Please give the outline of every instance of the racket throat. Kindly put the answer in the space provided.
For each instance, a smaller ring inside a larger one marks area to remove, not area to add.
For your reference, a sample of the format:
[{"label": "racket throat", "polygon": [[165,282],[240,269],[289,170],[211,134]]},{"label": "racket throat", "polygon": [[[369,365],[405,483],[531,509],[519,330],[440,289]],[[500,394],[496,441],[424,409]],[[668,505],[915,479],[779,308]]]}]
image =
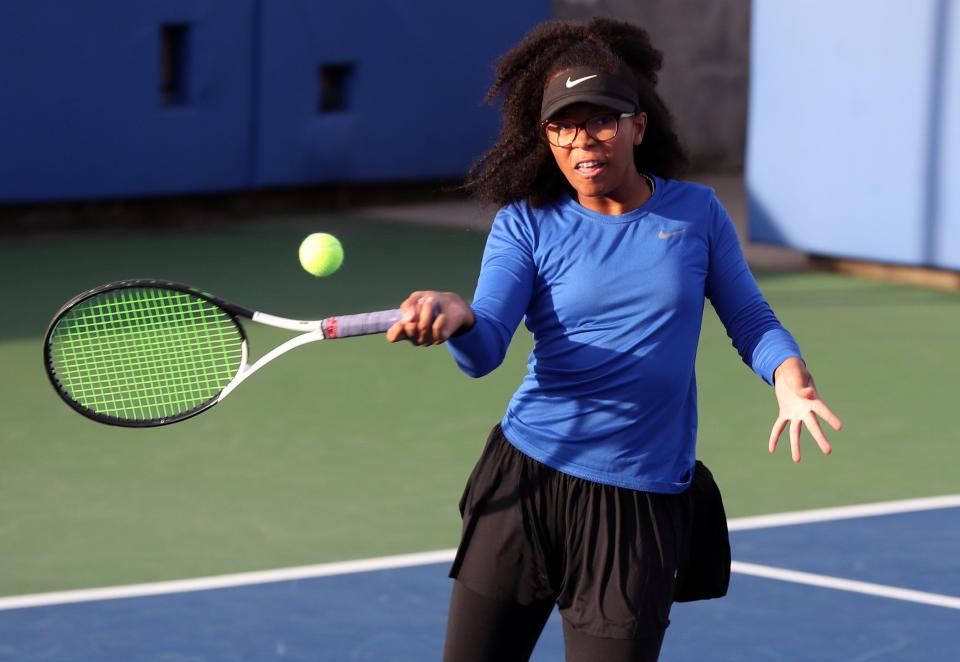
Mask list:
[{"label": "racket throat", "polygon": [[[325,339],[322,330],[316,327],[314,330],[291,339],[276,347],[251,365],[247,365],[247,346],[244,342],[243,351],[243,361],[240,369],[235,377],[223,390],[217,398],[217,402],[221,401],[235,389],[240,384],[262,367],[276,358],[300,346]],[[317,322],[309,322],[309,324],[317,325]],[[292,323],[292,320],[285,320]]]},{"label": "racket throat", "polygon": [[296,320],[272,315],[260,312],[254,312],[251,317],[253,321],[277,328],[300,332],[306,332],[319,331],[322,326],[322,320]]}]

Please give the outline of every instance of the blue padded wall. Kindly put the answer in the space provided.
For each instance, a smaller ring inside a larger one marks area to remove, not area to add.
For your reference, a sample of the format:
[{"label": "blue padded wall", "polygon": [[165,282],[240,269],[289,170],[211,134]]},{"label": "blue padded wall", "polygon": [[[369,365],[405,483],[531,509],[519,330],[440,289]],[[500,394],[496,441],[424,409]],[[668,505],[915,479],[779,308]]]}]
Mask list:
[{"label": "blue padded wall", "polygon": [[[440,0],[357,0],[351,3],[316,0],[33,0],[0,4],[0,203],[173,194],[323,183],[459,177],[495,137],[496,113],[482,104],[495,59],[535,23],[550,17],[550,0],[491,0],[471,5]],[[182,46],[184,106],[166,107],[161,103],[161,27],[168,24],[189,26]],[[320,69],[325,65],[353,67],[342,108],[320,113]]]},{"label": "blue padded wall", "polygon": [[[497,115],[483,104],[483,96],[492,79],[493,61],[536,23],[551,16],[549,0],[521,2],[495,1],[462,3],[445,0],[357,0],[337,3],[306,0],[277,0],[263,4],[259,107],[260,127],[256,183],[261,186],[298,184],[319,181],[333,182],[399,180],[461,176],[496,136]],[[346,110],[321,114],[318,110],[318,73],[320,66],[352,63],[354,67]]]},{"label": "blue padded wall", "polygon": [[960,90],[960,64],[957,7],[950,11],[950,0],[918,0],[905,12],[903,3],[891,0],[863,3],[856,0],[807,0],[803,3],[757,0],[753,4],[747,169],[752,240],[794,247],[814,254],[960,269],[960,198],[955,183],[960,181]]},{"label": "blue padded wall", "polygon": [[[250,179],[251,36],[253,0],[30,0],[0,3],[0,202],[132,196],[229,189],[245,186]],[[185,85],[186,106],[161,108],[159,87],[160,29],[164,23],[189,24]]]}]

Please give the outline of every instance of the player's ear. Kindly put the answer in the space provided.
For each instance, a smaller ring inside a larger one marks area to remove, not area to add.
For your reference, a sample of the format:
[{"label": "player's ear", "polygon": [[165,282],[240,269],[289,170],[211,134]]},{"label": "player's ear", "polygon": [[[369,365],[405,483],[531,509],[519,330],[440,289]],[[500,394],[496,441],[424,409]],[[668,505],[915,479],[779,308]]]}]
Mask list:
[{"label": "player's ear", "polygon": [[647,125],[647,115],[643,112],[639,112],[632,118],[634,126],[634,145],[637,146],[641,144]]}]

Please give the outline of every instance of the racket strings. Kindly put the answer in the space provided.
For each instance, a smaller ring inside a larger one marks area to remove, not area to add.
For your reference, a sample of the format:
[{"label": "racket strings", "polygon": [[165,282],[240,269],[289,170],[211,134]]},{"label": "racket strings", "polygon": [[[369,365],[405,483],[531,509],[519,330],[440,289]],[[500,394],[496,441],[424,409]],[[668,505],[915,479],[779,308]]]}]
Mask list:
[{"label": "racket strings", "polygon": [[87,299],[67,313],[59,322],[51,337],[50,351],[53,370],[65,394],[80,405],[100,414],[134,421],[167,418],[184,414],[210,401],[233,379],[243,360],[243,338],[234,320],[217,306],[191,294],[174,290],[142,287],[113,290]]},{"label": "racket strings", "polygon": [[[133,332],[112,328],[106,325],[123,321],[115,302],[80,317],[72,330],[78,342],[64,346],[69,353],[64,356],[82,368],[67,374],[75,380],[76,388],[75,393],[81,400],[100,395],[105,397],[123,395],[117,390],[122,386],[124,377],[135,362],[134,352],[139,348],[154,352],[161,348],[155,340],[152,325],[144,324],[140,332]],[[90,362],[91,352],[91,342],[94,338],[104,346],[100,351],[100,365]],[[144,364],[144,374],[163,374],[163,365],[155,360]],[[98,367],[115,371],[113,375],[98,382],[94,381],[99,373]],[[185,351],[173,351],[169,357],[174,360]],[[135,350],[129,355],[118,353],[128,343],[123,349]],[[100,332],[98,338],[89,332],[90,328]]]},{"label": "racket strings", "polygon": [[[123,403],[135,408],[154,407],[159,411],[138,412],[141,416],[159,413],[167,415],[198,400],[206,400],[210,393],[203,390],[203,375],[201,361],[215,345],[209,339],[189,332],[190,309],[147,306],[133,299],[141,325],[134,327],[129,326],[130,318],[125,308],[132,299],[125,293],[123,307],[112,301],[80,317],[74,331],[80,331],[71,356],[67,355],[76,365],[88,367],[71,373],[78,386],[76,394],[81,401],[96,398],[103,402],[103,413],[122,413]],[[153,383],[153,391],[143,389],[141,384],[130,380],[131,370],[138,376],[148,376]],[[98,367],[114,372],[102,379],[97,379],[101,373]],[[94,349],[101,365],[91,363]],[[96,348],[95,342],[102,342],[102,348]],[[161,328],[166,335],[157,334]]]}]

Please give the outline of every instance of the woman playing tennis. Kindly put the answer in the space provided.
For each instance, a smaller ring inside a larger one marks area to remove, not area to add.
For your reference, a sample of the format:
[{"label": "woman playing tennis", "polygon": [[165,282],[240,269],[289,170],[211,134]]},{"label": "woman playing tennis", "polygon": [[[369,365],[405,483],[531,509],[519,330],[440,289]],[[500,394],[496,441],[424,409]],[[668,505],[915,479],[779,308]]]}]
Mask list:
[{"label": "woman playing tennis", "polygon": [[806,426],[824,454],[831,451],[817,416],[839,431],[841,422],[820,398],[795,341],[770,310],[746,264],[730,218],[710,188],[676,180],[686,162],[670,116],[655,87],[662,58],[642,29],[613,20],[595,19],[589,23],[549,22],[538,26],[501,59],[488,99],[503,98],[502,127],[498,142],[473,168],[467,187],[481,199],[502,204],[489,235],[472,304],[451,292],[415,291],[400,306],[406,316],[388,331],[389,341],[408,340],[420,345],[446,343],[461,370],[477,378],[497,368],[521,319],[535,338],[527,373],[490,436],[461,501],[464,534],[450,575],[455,578],[444,656],[450,662],[527,660],[554,605],[562,615],[567,660],[578,662],[656,660],[667,625],[691,514],[685,495],[693,477],[697,423],[695,359],[705,299],[710,299],[743,361],[774,388],[779,410],[768,442],[771,453],[788,423],[793,459],[800,461],[800,428]]}]

